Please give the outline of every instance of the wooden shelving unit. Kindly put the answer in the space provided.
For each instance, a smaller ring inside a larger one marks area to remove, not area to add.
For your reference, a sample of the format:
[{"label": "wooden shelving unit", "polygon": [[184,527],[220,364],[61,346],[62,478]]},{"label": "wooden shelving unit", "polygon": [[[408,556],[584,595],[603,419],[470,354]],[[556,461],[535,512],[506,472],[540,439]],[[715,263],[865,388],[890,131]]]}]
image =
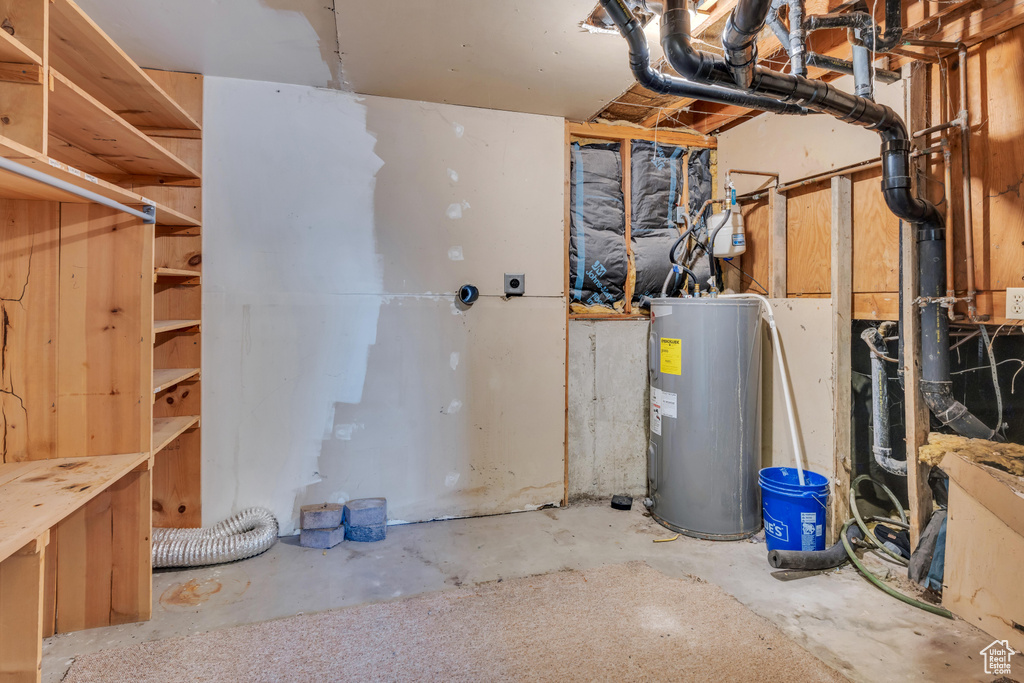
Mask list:
[{"label": "wooden shelving unit", "polygon": [[49,104],[50,156],[74,165],[84,171],[109,177],[121,175],[198,178],[199,173],[151,138],[137,129],[55,70],[51,69]]},{"label": "wooden shelving unit", "polygon": [[190,368],[182,369],[168,368],[166,369],[154,369],[153,374],[153,392],[156,394],[171,388],[178,383],[183,382],[197,376],[201,372],[201,368]]},{"label": "wooden shelving unit", "polygon": [[181,330],[193,327],[197,327],[201,325],[201,320],[197,319],[179,319],[177,320],[158,320],[154,321],[154,326],[153,330],[155,334],[159,334]]},{"label": "wooden shelving unit", "polygon": [[158,453],[186,431],[199,425],[200,417],[196,415],[188,416],[161,418],[154,418],[153,432],[152,453]]},{"label": "wooden shelving unit", "polygon": [[[0,156],[6,159],[0,175],[0,313],[5,321],[5,371],[0,378],[4,416],[0,428],[0,487],[33,469],[24,494],[53,489],[66,469],[92,473],[89,495],[63,495],[61,507],[18,506],[18,536],[10,524],[0,525],[0,547],[15,553],[0,559],[0,582],[13,575],[15,565],[34,580],[0,587],[36,596],[3,609],[0,632],[13,623],[21,636],[16,656],[0,645],[0,671],[11,680],[38,680],[41,636],[150,618],[151,603],[150,532],[151,526],[200,526],[202,191],[202,76],[140,69],[72,0],[19,0],[4,4],[5,30],[0,30]],[[155,226],[138,214],[154,207]]]},{"label": "wooden shelving unit", "polygon": [[0,62],[11,64],[32,64],[42,66],[42,61],[41,57],[5,31],[0,31]]},{"label": "wooden shelving unit", "polygon": [[197,280],[197,284],[201,277],[201,271],[169,268],[158,268],[155,269],[155,276],[157,279],[162,278],[181,278]]},{"label": "wooden shelving unit", "polygon": [[201,130],[200,124],[181,104],[173,99],[144,71],[140,68],[71,0],[55,0],[51,5],[49,18],[51,38],[50,65],[90,92],[94,97],[133,125],[176,130]]}]

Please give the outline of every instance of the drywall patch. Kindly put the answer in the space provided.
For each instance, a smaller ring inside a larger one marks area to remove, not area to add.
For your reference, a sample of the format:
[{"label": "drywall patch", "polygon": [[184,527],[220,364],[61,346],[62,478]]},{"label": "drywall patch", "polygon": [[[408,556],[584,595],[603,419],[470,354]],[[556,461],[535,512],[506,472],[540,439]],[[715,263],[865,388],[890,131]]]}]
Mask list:
[{"label": "drywall patch", "polygon": [[463,200],[461,203],[451,203],[446,210],[446,214],[449,218],[454,220],[457,219],[462,218],[464,210],[471,208],[471,207],[468,201]]},{"label": "drywall patch", "polygon": [[456,486],[460,478],[460,473],[452,471],[448,473],[445,478],[445,486],[450,489]]},{"label": "drywall patch", "polygon": [[463,405],[461,401],[457,399],[453,399],[449,404],[447,408],[443,412],[446,414],[450,415],[458,413],[461,409]]},{"label": "drywall patch", "polygon": [[364,428],[364,425],[352,423],[347,424],[340,424],[335,426],[334,431],[334,437],[339,440],[343,440],[348,441],[352,439],[353,433],[357,430]]},{"label": "drywall patch", "polygon": [[[219,369],[203,378],[206,428],[202,431],[204,512],[209,520],[220,520],[242,508],[257,505],[270,508],[279,520],[282,535],[291,533],[297,521],[298,499],[306,487],[321,480],[319,460],[325,433],[335,437],[334,406],[340,402],[360,403],[363,394],[369,350],[375,344],[381,298],[382,280],[374,233],[374,178],[383,164],[374,151],[376,138],[366,130],[366,109],[354,95],[332,90],[212,77],[205,78],[205,148],[204,219],[219,228],[204,236],[204,262],[212,268],[204,282],[204,367]],[[283,121],[291,122],[289,136],[264,136]],[[358,425],[366,420],[341,420],[338,425]],[[346,254],[345,267],[339,269],[338,254]],[[257,151],[251,146],[254,138],[264,139]],[[356,432],[343,426],[341,438]],[[333,484],[332,495],[346,483]]]},{"label": "drywall patch", "polygon": [[461,246],[452,246],[448,251],[448,258],[453,261],[460,261],[464,260],[463,252]]},{"label": "drywall patch", "polygon": [[459,363],[460,357],[459,352],[452,352],[450,355],[450,366],[453,371],[457,369]]},{"label": "drywall patch", "polygon": [[458,123],[453,122],[452,127],[453,125],[453,130],[456,138],[462,138],[464,134],[465,130],[464,126]]},{"label": "drywall patch", "polygon": [[457,183],[459,179],[459,174],[454,170],[448,167],[447,174],[449,178],[453,183]]}]

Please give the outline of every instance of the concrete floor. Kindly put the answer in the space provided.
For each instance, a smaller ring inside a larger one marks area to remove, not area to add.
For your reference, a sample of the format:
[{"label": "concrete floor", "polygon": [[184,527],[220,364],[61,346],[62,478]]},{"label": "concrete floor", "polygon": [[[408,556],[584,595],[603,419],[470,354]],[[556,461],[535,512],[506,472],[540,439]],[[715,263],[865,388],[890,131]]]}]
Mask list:
[{"label": "concrete floor", "polygon": [[329,551],[300,548],[295,538],[286,538],[260,557],[220,567],[178,571],[158,571],[154,576],[154,613],[150,622],[59,635],[44,642],[43,681],[58,682],[77,655],[126,644],[172,637],[309,612],[387,600],[480,582],[644,559],[654,568],[674,577],[689,574],[719,585],[756,613],[768,619],[821,660],[856,681],[991,681],[993,677],[984,675],[980,652],[993,638],[960,620],[951,621],[913,608],[885,595],[848,567],[839,571],[792,578],[771,571],[763,542],[717,543],[684,538],[666,544],[651,541],[673,535],[635,510],[623,513],[597,503],[525,513],[390,527],[386,541],[373,544],[344,543]]}]

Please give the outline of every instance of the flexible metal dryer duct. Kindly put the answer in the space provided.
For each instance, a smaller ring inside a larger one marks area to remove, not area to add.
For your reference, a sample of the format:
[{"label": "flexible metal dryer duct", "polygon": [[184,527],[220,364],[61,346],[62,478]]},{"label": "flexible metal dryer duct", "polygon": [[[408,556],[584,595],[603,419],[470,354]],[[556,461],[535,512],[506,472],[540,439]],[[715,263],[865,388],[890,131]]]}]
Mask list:
[{"label": "flexible metal dryer duct", "polygon": [[270,511],[263,508],[248,508],[210,528],[194,529],[172,529],[154,528],[152,542],[152,562],[154,568],[171,567],[196,567],[229,562],[244,559],[260,554],[270,548],[276,541],[278,533],[278,522]]},{"label": "flexible metal dryer duct", "polygon": [[[690,44],[690,23],[686,0],[665,0],[661,28],[662,47],[670,64],[684,79],[742,91],[833,116],[843,121],[876,131],[882,139],[883,196],[891,212],[901,219],[916,224],[919,255],[922,353],[922,377],[920,388],[925,402],[940,421],[966,437],[1002,440],[996,432],[988,428],[953,397],[949,365],[948,317],[943,312],[945,289],[945,237],[943,217],[932,203],[918,198],[912,192],[909,136],[901,117],[889,107],[842,91],[821,81],[773,71],[756,65],[756,36],[762,31],[772,0],[740,0],[727,21],[722,40],[725,57],[697,51]],[[639,32],[639,24],[621,0],[600,0],[632,48],[634,35]],[[887,0],[887,33],[901,31],[898,21],[889,24],[890,10],[899,0]]]}]

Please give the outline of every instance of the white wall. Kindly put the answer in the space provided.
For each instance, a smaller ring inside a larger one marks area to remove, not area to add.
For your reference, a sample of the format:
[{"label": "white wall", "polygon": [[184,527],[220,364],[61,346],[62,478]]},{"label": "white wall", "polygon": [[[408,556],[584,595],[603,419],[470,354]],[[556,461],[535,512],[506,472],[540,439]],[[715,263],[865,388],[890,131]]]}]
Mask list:
[{"label": "white wall", "polygon": [[[524,509],[561,500],[563,486],[564,317],[561,300],[563,185],[562,119],[352,95],[306,87],[207,77],[205,95],[203,520],[210,524],[243,507],[262,504],[276,512],[284,534],[293,530],[300,504],[387,495],[392,519],[410,521]],[[526,272],[527,297],[507,301],[501,298],[503,272]],[[456,310],[452,296],[464,281],[479,285],[483,296],[469,311]]]}]

